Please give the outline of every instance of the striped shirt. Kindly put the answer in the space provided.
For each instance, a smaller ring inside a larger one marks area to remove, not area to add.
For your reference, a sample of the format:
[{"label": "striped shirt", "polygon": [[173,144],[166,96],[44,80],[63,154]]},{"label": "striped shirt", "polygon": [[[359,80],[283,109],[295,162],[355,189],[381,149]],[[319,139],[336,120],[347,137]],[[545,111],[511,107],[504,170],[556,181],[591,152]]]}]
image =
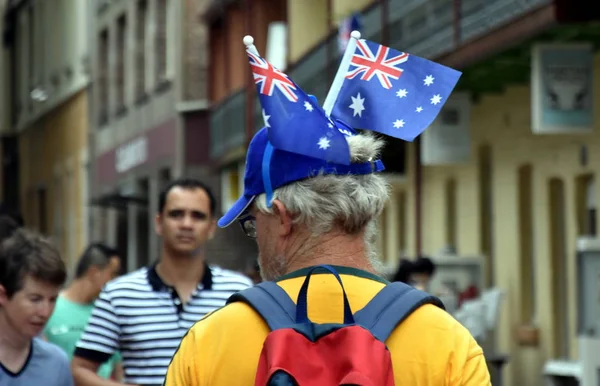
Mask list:
[{"label": "striped shirt", "polygon": [[182,303],[175,289],[163,282],[157,274],[154,266],[143,268],[109,282],[102,291],[95,303],[94,309],[85,330],[78,343],[74,355],[99,363],[106,362],[118,349],[122,356],[126,383],[140,385],[162,385],[171,359],[178,347],[182,338],[191,326],[208,313],[223,306],[231,295],[252,285],[251,280],[243,275],[214,266],[207,266],[204,276],[186,304]]}]

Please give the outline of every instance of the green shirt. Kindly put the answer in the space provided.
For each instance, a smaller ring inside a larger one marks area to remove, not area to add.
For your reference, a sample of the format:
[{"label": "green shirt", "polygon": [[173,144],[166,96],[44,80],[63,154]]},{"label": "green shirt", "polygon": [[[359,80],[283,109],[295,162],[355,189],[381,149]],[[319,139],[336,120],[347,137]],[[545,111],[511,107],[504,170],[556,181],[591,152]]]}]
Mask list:
[{"label": "green shirt", "polygon": [[[72,359],[76,345],[87,324],[93,309],[93,304],[81,304],[73,302],[60,295],[57,300],[55,309],[44,329],[44,334],[48,341],[58,346],[64,350],[71,361]],[[108,362],[102,364],[98,371],[98,375],[103,378],[109,379],[113,371],[116,364],[121,360],[118,352],[110,358]]]}]

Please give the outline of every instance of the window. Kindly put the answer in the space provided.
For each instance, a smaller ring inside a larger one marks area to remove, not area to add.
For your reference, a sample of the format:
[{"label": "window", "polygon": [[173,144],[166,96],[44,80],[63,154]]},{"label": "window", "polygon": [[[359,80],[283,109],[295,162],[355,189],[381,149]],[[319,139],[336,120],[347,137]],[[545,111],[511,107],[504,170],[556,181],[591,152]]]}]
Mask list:
[{"label": "window", "polygon": [[597,236],[596,223],[596,194],[594,178],[593,174],[585,174],[587,175],[578,176],[575,182],[577,195],[576,200],[578,235],[583,236]]},{"label": "window", "polygon": [[109,91],[109,34],[107,28],[100,33],[99,46],[99,52],[98,59],[99,57],[98,70],[98,85],[99,89],[98,94],[98,112],[99,126],[102,127],[107,123],[108,117]]},{"label": "window", "polygon": [[493,170],[492,159],[492,149],[490,145],[485,144],[480,146],[478,154],[478,173],[480,201],[480,218],[481,240],[480,248],[481,252],[486,258],[486,270],[485,274],[486,284],[490,286],[494,286],[494,267],[493,244],[493,195],[492,174]]},{"label": "window", "polygon": [[166,43],[166,32],[167,10],[167,0],[157,0],[156,9],[156,32],[155,41],[156,63],[156,76],[158,85],[166,78],[166,62],[167,58]]},{"label": "window", "polygon": [[116,77],[115,81],[116,85],[116,91],[117,111],[120,112],[125,108],[125,71],[127,46],[126,42],[127,36],[127,20],[126,15],[122,15],[117,22],[117,44],[116,67]]},{"label": "window", "polygon": [[29,98],[29,94],[35,87],[35,83],[36,82],[35,75],[35,62],[37,58],[35,54],[35,47],[36,41],[35,36],[36,32],[36,28],[34,7],[30,6],[28,10],[28,75],[28,94],[26,99],[30,112],[33,108],[33,104],[30,97]]},{"label": "window", "polygon": [[446,181],[445,189],[446,233],[446,241],[447,247],[451,247],[452,250],[456,250],[457,244],[457,209],[456,186],[456,180],[452,178]]},{"label": "window", "polygon": [[89,191],[89,170],[90,164],[89,164],[87,151],[85,149],[81,152],[80,159],[80,184],[81,206],[81,223],[80,223],[82,234],[81,239],[84,246],[89,242],[90,223],[89,219],[91,216],[89,205],[90,196]]},{"label": "window", "polygon": [[145,53],[146,49],[146,35],[147,13],[147,0],[139,0],[137,10],[136,33],[136,64],[135,68],[136,72],[136,98],[139,100],[145,96],[146,57]]}]

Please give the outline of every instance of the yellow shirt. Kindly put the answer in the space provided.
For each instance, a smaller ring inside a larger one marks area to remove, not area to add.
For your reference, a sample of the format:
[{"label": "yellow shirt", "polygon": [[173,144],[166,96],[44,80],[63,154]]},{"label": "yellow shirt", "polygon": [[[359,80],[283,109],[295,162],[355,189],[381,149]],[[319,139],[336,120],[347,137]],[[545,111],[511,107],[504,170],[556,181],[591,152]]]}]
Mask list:
[{"label": "yellow shirt", "polygon": [[[270,331],[263,319],[249,306],[241,302],[235,302],[215,311],[194,325],[183,339],[168,369],[165,386],[253,386],[257,367],[264,340]],[[426,305],[418,309],[397,327],[386,342],[391,354],[394,370],[395,384],[417,386],[482,386],[491,385],[489,374],[482,350],[467,330],[450,315],[433,305]],[[308,293],[308,312],[310,320],[316,323],[341,323],[343,319],[343,307],[341,287],[333,275],[317,273],[311,277]],[[386,282],[382,279],[363,271],[344,267],[335,267],[340,274],[353,312],[360,310],[382,289]],[[277,282],[295,302],[307,269],[285,275]]]}]

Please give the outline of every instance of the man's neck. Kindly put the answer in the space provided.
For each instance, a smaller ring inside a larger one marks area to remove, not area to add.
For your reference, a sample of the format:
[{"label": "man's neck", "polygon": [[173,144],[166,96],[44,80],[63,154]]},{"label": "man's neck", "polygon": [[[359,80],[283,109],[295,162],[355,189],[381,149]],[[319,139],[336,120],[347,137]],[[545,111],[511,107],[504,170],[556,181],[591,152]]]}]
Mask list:
[{"label": "man's neck", "polygon": [[160,261],[156,267],[157,273],[165,283],[174,286],[183,283],[197,283],[203,278],[205,267],[205,263],[204,256],[199,253],[193,256],[178,256],[168,253],[164,249]]},{"label": "man's neck", "polygon": [[289,255],[286,273],[293,272],[308,267],[318,265],[335,265],[358,269],[376,274],[379,274],[370,262],[366,248],[363,234],[355,235],[331,234],[318,237],[312,237],[302,243]]},{"label": "man's neck", "polygon": [[88,282],[85,281],[85,279],[75,279],[69,287],[63,291],[62,296],[63,296],[70,301],[80,304],[91,304],[94,300],[94,296],[90,295],[91,290],[90,290]]},{"label": "man's neck", "polygon": [[0,355],[2,356],[21,353],[25,350],[29,350],[32,338],[24,336],[16,331],[9,322],[4,312],[0,309]]}]

